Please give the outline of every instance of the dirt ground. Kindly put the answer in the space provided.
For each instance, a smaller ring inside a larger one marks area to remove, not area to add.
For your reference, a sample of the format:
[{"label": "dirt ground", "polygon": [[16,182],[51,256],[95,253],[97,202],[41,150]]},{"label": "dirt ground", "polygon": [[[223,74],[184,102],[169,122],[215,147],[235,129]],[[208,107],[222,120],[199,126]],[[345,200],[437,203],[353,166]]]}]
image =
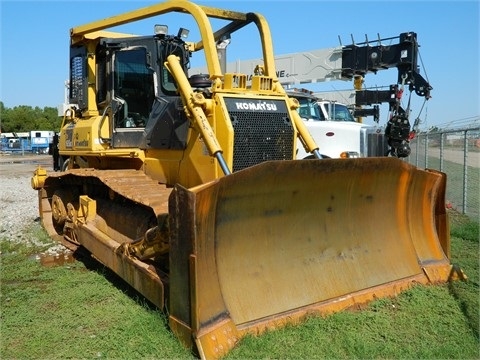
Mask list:
[{"label": "dirt ground", "polygon": [[0,157],[0,177],[11,176],[15,174],[21,175],[28,174],[32,174],[38,166],[42,166],[44,168],[48,171],[53,171],[53,161],[52,156],[48,155],[37,155],[33,154],[19,155],[14,155],[2,154]]}]

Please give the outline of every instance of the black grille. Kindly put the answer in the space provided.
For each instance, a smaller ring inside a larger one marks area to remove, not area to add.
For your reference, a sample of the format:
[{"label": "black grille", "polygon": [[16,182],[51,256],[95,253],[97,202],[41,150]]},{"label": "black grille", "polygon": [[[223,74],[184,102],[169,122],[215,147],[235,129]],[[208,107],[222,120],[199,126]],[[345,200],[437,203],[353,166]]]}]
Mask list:
[{"label": "black grille", "polygon": [[246,101],[242,99],[226,99],[227,106],[234,131],[234,141],[233,172],[270,160],[291,160],[293,155],[294,133],[292,125],[284,101]]}]

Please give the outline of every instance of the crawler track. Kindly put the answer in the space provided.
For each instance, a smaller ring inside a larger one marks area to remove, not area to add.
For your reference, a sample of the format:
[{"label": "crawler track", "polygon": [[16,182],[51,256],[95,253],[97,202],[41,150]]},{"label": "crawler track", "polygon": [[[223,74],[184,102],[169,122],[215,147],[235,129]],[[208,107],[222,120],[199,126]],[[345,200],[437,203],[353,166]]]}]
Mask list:
[{"label": "crawler track", "polygon": [[66,239],[57,229],[52,218],[52,197],[57,190],[62,188],[79,190],[79,195],[87,195],[95,200],[101,200],[111,204],[121,204],[122,208],[130,207],[133,214],[137,208],[145,211],[150,211],[157,217],[168,212],[168,199],[172,188],[167,188],[164,184],[160,184],[139,170],[99,170],[86,168],[88,169],[74,169],[63,172],[49,174],[39,200],[42,220],[47,231],[51,237],[62,243],[71,249],[75,249],[79,245],[70,239]]}]

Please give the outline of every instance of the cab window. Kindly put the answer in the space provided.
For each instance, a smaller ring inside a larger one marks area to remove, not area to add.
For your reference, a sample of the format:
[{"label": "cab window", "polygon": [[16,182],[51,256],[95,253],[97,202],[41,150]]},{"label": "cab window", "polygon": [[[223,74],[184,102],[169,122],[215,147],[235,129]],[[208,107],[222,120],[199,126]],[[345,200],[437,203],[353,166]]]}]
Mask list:
[{"label": "cab window", "polygon": [[114,96],[123,102],[123,116],[120,116],[117,126],[122,127],[144,127],[149,117],[155,95],[154,88],[153,72],[148,66],[146,62],[147,56],[145,48],[138,48],[130,50],[125,50],[117,51],[115,55],[114,68],[115,77],[114,78]]}]

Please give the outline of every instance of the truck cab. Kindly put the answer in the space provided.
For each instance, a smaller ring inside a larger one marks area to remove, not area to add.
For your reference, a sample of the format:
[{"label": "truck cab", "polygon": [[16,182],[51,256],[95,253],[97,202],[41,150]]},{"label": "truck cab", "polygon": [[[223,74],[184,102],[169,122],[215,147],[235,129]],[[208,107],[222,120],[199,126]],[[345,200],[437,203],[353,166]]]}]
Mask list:
[{"label": "truck cab", "polygon": [[301,97],[296,99],[300,101],[300,107],[298,110],[300,115],[303,119],[319,121],[328,121],[351,122],[356,122],[352,114],[346,105],[334,101],[318,99],[311,99],[308,97],[303,98]]},{"label": "truck cab", "polygon": [[[300,105],[298,111],[313,138],[320,147],[319,151],[324,158],[348,158],[363,157],[386,156],[388,149],[387,142],[383,130],[379,127],[356,122],[352,114],[346,105],[338,102],[320,99],[310,93],[305,91],[294,90],[287,92],[289,96],[297,99]],[[297,159],[305,159],[312,158],[310,154],[305,151],[301,145],[297,150]]]}]

